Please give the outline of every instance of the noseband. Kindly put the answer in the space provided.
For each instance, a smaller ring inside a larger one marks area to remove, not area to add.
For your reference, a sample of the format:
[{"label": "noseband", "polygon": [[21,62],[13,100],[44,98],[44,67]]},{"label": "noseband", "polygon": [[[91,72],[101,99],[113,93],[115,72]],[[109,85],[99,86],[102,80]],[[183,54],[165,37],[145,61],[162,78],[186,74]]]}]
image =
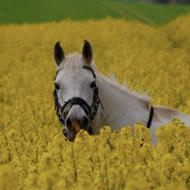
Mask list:
[{"label": "noseband", "polygon": [[[74,97],[66,101],[62,107],[59,102],[57,93],[56,88],[53,93],[54,96],[56,113],[61,123],[65,124],[65,122],[70,110],[74,105],[78,105],[82,108],[89,119],[91,124],[92,125],[94,118],[97,113],[100,104],[101,105],[103,109],[103,106],[99,97],[99,91],[96,85],[96,83],[94,83],[93,90],[93,100],[91,105],[90,105],[83,99],[79,97]],[[96,79],[96,76],[93,70],[88,66],[84,65],[83,68],[88,70],[92,72],[94,78]],[[92,134],[92,126],[91,127],[90,125],[89,133]]]}]

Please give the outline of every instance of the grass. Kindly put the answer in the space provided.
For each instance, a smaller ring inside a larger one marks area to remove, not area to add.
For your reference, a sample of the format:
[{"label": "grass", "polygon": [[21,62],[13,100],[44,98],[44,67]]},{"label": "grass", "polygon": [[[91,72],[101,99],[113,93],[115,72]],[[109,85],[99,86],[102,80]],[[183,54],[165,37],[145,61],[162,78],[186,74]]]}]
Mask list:
[{"label": "grass", "polygon": [[124,0],[68,0],[17,0],[19,1],[11,0],[0,0],[0,24],[5,24],[10,23],[39,22],[58,21],[64,19],[82,20],[93,19],[98,19],[103,18],[109,16],[116,18],[122,18],[126,19],[139,20],[146,23],[151,24],[164,24],[178,16],[190,12],[190,6],[186,5],[164,5],[156,4],[134,3],[128,3]]},{"label": "grass", "polygon": [[[177,16],[182,15],[189,13],[190,13],[190,6],[188,5],[182,4],[172,5],[154,4],[151,3],[147,4],[136,4],[138,3],[132,4],[134,3],[126,4],[125,2],[126,6],[124,6],[132,12],[133,10],[134,14],[133,12],[134,18],[136,15],[136,18],[145,22],[149,21],[148,20],[155,24],[164,24],[176,18]],[[145,19],[146,17],[146,21]]]}]

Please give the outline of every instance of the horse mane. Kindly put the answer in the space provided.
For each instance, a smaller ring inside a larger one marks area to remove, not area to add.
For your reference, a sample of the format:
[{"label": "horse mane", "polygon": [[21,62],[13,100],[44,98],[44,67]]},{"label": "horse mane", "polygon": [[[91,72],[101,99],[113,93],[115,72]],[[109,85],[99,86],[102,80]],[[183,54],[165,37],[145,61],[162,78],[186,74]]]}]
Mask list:
[{"label": "horse mane", "polygon": [[141,94],[137,92],[130,87],[130,89],[127,84],[127,83],[120,84],[117,79],[116,79],[114,75],[108,76],[110,77],[105,77],[104,75],[100,74],[104,79],[105,80],[114,88],[118,90],[116,91],[118,91],[123,94],[123,93],[127,93],[132,96],[138,99],[143,102],[148,106],[150,105],[151,99],[149,96],[144,93],[143,95],[143,93]]}]

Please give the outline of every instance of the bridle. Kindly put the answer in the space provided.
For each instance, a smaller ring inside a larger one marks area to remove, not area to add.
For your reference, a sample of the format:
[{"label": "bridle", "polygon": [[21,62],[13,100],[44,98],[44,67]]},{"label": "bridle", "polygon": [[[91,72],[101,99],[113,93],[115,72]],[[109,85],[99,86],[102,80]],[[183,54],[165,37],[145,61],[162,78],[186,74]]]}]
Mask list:
[{"label": "bridle", "polygon": [[[54,96],[56,113],[61,123],[64,125],[70,110],[74,105],[79,105],[84,111],[88,118],[90,122],[90,127],[88,132],[91,134],[93,134],[92,125],[93,120],[97,113],[100,104],[103,109],[103,106],[100,100],[99,95],[99,90],[97,86],[96,85],[96,81],[94,81],[93,84],[93,97],[92,104],[90,105],[83,99],[79,97],[73,97],[65,102],[63,106],[61,106],[58,99],[57,91],[55,88],[53,94]],[[96,76],[92,68],[86,65],[84,65],[83,68],[89,70],[92,74],[95,80],[96,80]]]},{"label": "bridle", "polygon": [[[96,81],[94,81],[93,90],[93,100],[91,105],[90,105],[83,99],[79,97],[73,97],[65,102],[63,106],[61,106],[58,99],[57,91],[55,88],[53,94],[54,96],[56,113],[61,123],[64,125],[67,117],[71,108],[75,105],[79,105],[82,108],[89,119],[90,123],[89,134],[93,134],[92,124],[95,116],[96,116],[99,106],[100,104],[103,109],[104,109],[99,97],[99,90],[97,86],[96,85]],[[150,112],[148,120],[146,127],[149,128],[151,127],[152,122],[154,113],[154,109],[152,105],[150,111]],[[92,74],[95,80],[96,80],[96,76],[92,68],[86,65],[84,65],[83,68],[89,70]]]}]

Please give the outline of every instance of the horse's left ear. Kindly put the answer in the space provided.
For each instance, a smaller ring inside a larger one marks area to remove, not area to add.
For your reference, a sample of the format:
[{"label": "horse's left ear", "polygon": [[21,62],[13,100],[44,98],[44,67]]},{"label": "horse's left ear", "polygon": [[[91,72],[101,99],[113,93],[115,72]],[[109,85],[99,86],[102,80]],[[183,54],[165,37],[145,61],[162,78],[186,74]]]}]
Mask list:
[{"label": "horse's left ear", "polygon": [[82,51],[82,55],[84,59],[87,64],[91,64],[91,63],[93,59],[93,52],[91,44],[86,40],[84,40],[84,43]]}]

